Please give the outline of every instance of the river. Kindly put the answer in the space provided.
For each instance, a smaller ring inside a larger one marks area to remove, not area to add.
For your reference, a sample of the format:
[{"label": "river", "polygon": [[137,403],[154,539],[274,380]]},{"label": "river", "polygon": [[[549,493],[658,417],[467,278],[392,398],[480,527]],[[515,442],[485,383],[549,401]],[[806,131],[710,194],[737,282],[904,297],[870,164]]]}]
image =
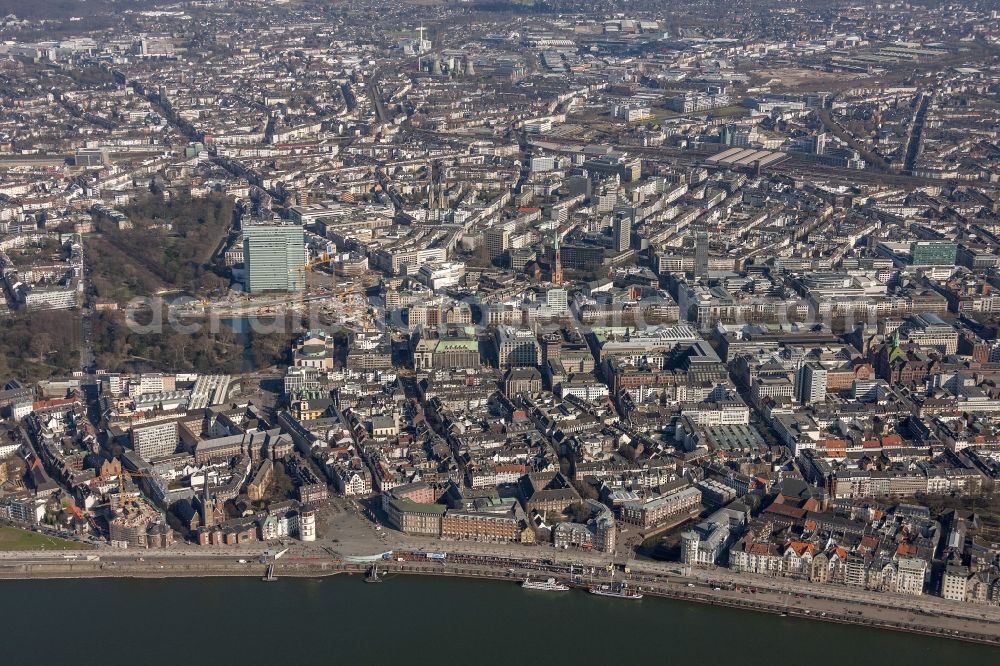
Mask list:
[{"label": "river", "polygon": [[858,666],[896,664],[1000,664],[1000,649],[893,632],[771,615],[649,597],[637,602],[600,598],[578,591],[555,593],[523,590],[509,582],[394,576],[379,585],[365,584],[358,575],[320,579],[282,579],[272,584],[245,578],[0,581],[0,625],[3,629],[3,663],[126,665],[225,664],[287,666],[294,664],[529,664],[543,661],[548,664],[697,663],[736,663],[749,666],[789,663],[842,663]]}]

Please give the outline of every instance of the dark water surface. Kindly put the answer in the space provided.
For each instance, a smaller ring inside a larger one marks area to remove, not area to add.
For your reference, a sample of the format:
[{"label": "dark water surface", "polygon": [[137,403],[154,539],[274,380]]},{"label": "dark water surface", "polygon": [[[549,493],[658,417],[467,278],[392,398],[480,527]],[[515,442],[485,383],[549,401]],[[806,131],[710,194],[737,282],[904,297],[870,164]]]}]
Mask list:
[{"label": "dark water surface", "polygon": [[359,576],[339,576],[322,579],[284,579],[271,583],[243,578],[127,580],[0,581],[1,664],[62,664],[141,665],[214,664],[256,666],[383,664],[609,664],[738,664],[742,666],[798,664],[847,664],[851,666],[1000,664],[1000,649],[914,635],[777,616],[648,597],[638,602],[595,597],[580,591],[551,593],[523,590],[513,583],[441,578],[393,577],[378,585],[365,584]]}]

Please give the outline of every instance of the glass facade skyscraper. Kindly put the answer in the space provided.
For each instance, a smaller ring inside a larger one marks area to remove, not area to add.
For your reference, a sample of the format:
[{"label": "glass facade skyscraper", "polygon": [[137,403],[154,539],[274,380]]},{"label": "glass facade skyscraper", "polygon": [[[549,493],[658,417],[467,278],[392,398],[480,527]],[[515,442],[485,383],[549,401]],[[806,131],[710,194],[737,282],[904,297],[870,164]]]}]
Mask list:
[{"label": "glass facade skyscraper", "polygon": [[305,274],[305,244],[303,227],[293,223],[278,223],[270,222],[247,225],[244,229],[244,258],[246,269],[246,290],[251,293],[276,292],[298,292],[304,288]]}]

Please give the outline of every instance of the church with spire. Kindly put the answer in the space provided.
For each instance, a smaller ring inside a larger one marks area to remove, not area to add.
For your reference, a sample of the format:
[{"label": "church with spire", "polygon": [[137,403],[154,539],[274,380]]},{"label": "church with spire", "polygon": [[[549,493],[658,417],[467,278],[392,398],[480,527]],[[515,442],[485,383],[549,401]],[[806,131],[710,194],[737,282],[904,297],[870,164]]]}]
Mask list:
[{"label": "church with spire", "polygon": [[560,239],[558,228],[554,232],[553,242],[554,254],[551,282],[557,286],[562,286],[564,282],[563,270],[561,262]]}]

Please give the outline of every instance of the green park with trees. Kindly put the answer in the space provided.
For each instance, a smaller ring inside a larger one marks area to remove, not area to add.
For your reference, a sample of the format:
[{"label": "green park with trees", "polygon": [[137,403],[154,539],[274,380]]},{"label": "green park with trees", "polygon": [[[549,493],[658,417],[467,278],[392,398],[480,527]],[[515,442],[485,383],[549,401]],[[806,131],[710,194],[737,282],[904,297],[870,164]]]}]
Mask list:
[{"label": "green park with trees", "polygon": [[213,253],[229,232],[233,214],[233,200],[218,193],[201,198],[177,197],[167,200],[152,194],[121,210],[132,224],[133,229],[118,229],[106,222],[99,225],[99,232],[86,238],[88,255],[92,269],[92,279],[97,300],[123,303],[137,296],[147,296],[167,291],[183,291],[203,295],[223,293],[229,287],[229,280],[216,272],[211,262]]}]

